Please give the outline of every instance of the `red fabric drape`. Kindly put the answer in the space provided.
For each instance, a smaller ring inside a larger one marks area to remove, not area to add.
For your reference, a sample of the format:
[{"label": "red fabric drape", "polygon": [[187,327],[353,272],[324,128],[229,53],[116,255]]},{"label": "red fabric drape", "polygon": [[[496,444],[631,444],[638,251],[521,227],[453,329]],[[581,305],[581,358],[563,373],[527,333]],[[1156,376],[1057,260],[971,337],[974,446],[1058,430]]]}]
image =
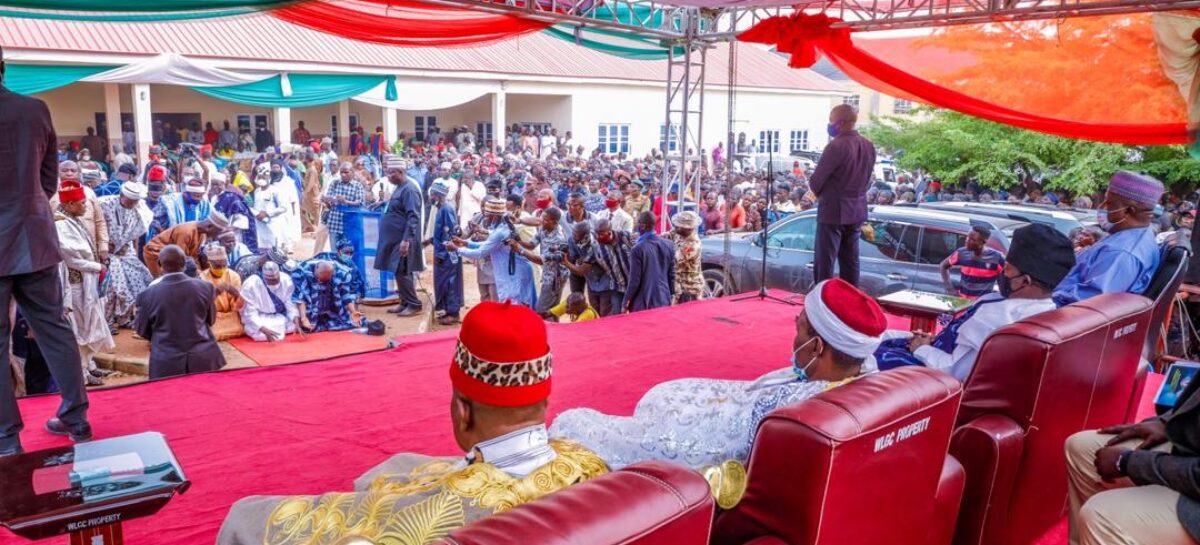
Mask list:
[{"label": "red fabric drape", "polygon": [[1002,106],[941,86],[897,68],[856,46],[847,29],[830,27],[840,20],[820,14],[797,13],[789,16],[774,17],[761,22],[741,34],[738,40],[773,45],[780,51],[791,55],[789,65],[798,68],[811,67],[822,53],[855,81],[885,94],[911,99],[1009,125],[1066,137],[1097,141],[1138,145],[1184,144],[1191,141],[1191,133],[1185,123],[1161,124],[1123,124],[1078,122],[1052,118]]},{"label": "red fabric drape", "polygon": [[268,11],[272,16],[291,23],[351,39],[389,45],[412,46],[448,46],[487,43],[545,29],[550,23],[512,16],[485,13],[464,9],[438,6],[402,0],[343,0],[336,3],[323,1],[300,3]]}]

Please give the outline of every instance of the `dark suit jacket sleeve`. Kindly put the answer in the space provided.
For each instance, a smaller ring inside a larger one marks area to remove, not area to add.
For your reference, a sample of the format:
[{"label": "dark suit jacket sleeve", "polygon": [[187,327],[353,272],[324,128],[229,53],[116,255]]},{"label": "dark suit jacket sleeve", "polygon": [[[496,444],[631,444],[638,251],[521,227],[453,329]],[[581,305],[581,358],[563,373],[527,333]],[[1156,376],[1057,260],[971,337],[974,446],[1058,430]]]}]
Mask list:
[{"label": "dark suit jacket sleeve", "polygon": [[1158,484],[1167,487],[1195,500],[1200,500],[1200,457],[1140,450],[1132,452],[1127,461],[1127,472],[1130,479],[1139,486]]},{"label": "dark suit jacket sleeve", "polygon": [[636,297],[641,288],[642,280],[643,259],[644,245],[634,246],[630,253],[630,257],[628,279],[626,294],[623,304],[626,309],[630,304]]},{"label": "dark suit jacket sleeve", "polygon": [[[413,245],[419,245],[421,237],[422,229],[420,224],[422,200],[420,191],[415,189],[410,186],[406,191],[397,191],[404,194],[404,204],[406,212],[406,219],[408,231],[408,238],[413,240]],[[408,182],[406,180],[404,185],[409,186]]]},{"label": "dark suit jacket sleeve", "polygon": [[149,303],[149,290],[145,290],[137,296],[136,305],[137,310],[135,324],[135,329],[138,335],[147,340],[151,340],[153,333],[153,327],[150,317],[151,311]]},{"label": "dark suit jacket sleeve", "polygon": [[203,293],[206,298],[206,322],[210,327],[215,323],[216,315],[214,298],[215,300],[215,290],[214,286],[201,280],[196,281],[201,283],[201,293]]},{"label": "dark suit jacket sleeve", "polygon": [[809,182],[809,186],[813,193],[819,196],[825,191],[827,183],[841,165],[844,160],[845,151],[840,143],[836,139],[831,141],[822,153],[814,172]]},{"label": "dark suit jacket sleeve", "polygon": [[44,115],[50,128],[46,136],[47,140],[44,154],[42,160],[40,171],[40,179],[42,188],[48,199],[53,197],[58,188],[57,140],[53,125],[50,121],[51,117],[47,107],[44,102],[38,101],[44,111]]},{"label": "dark suit jacket sleeve", "polygon": [[664,241],[667,251],[667,279],[671,294],[676,296],[677,292],[676,271],[677,263],[675,259],[675,249],[674,244],[669,241]]}]

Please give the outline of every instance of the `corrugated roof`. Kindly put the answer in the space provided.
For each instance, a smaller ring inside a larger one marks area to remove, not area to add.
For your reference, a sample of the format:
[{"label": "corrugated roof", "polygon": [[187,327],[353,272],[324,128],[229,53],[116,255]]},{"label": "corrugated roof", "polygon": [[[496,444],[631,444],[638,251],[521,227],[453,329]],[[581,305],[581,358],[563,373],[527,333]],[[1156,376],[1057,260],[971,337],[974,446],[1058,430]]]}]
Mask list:
[{"label": "corrugated roof", "polygon": [[[351,40],[305,28],[260,13],[234,17],[171,22],[126,23],[44,20],[0,17],[0,43],[7,49],[149,55],[170,52],[196,57],[248,60],[272,60],[336,65],[421,70],[629,80],[660,82],[666,78],[666,61],[643,61],[626,59],[594,51],[537,32],[483,46],[426,48],[388,46]],[[840,85],[809,70],[790,69],[783,58],[757,47],[746,45],[738,48],[738,86],[823,91],[843,91]],[[708,52],[707,81],[710,85],[726,86],[728,79],[728,44],[721,44]]]}]

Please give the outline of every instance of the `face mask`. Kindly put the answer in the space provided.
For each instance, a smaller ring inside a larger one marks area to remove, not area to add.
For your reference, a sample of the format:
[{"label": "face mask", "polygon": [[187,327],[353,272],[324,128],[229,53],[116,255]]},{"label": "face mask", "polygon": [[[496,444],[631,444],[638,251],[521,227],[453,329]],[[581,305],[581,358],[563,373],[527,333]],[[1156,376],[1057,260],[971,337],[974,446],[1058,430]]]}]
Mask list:
[{"label": "face mask", "polygon": [[283,172],[271,172],[271,182],[276,182],[280,181],[283,177]]},{"label": "face mask", "polygon": [[257,186],[260,187],[265,187],[269,185],[270,181],[270,180],[266,178],[260,177],[255,180]]},{"label": "face mask", "polygon": [[615,199],[609,199],[605,201],[606,207],[611,210],[616,210],[619,206],[619,200]]},{"label": "face mask", "polygon": [[600,243],[604,244],[608,244],[613,241],[614,237],[612,233],[609,233],[605,235],[598,235],[597,239]]},{"label": "face mask", "polygon": [[794,350],[790,359],[793,370],[797,376],[798,380],[803,381],[807,381],[809,377],[807,371],[815,361],[817,357],[815,355],[803,366],[799,365],[796,358],[798,352],[804,349],[808,344],[817,340],[817,337],[813,337]]},{"label": "face mask", "polygon": [[539,209],[548,209],[551,203],[551,199],[540,199],[535,203]]},{"label": "face mask", "polygon": [[225,272],[225,267],[219,267],[213,266],[211,269],[211,273],[214,278],[222,278]]},{"label": "face mask", "polygon": [[1014,291],[1012,284],[1012,280],[1021,277],[1009,277],[1002,272],[997,279],[997,284],[1001,297],[1008,298]]},{"label": "face mask", "polygon": [[353,253],[351,252],[344,252],[339,254],[341,258],[342,259],[348,261],[352,260],[353,258]]},{"label": "face mask", "polygon": [[1123,213],[1120,220],[1114,221],[1113,218],[1113,212],[1106,209],[1104,209],[1101,219],[1101,224],[1107,226],[1106,231],[1122,223],[1128,219],[1128,213]]},{"label": "face mask", "polygon": [[833,123],[829,123],[827,126],[827,132],[828,136],[832,138],[838,136],[839,132],[837,125]]}]

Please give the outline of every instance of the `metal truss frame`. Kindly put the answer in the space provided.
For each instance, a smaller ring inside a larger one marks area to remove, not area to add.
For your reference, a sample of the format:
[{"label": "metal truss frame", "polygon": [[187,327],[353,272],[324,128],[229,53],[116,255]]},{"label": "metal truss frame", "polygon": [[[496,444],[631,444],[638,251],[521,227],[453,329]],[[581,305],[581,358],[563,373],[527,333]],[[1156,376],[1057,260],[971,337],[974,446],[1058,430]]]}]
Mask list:
[{"label": "metal truss frame", "polygon": [[[666,108],[661,147],[664,163],[661,192],[664,209],[659,221],[664,233],[669,227],[669,210],[673,207],[680,211],[698,207],[701,169],[697,168],[688,173],[687,163],[701,159],[705,152],[702,143],[706,61],[708,47],[697,38],[703,31],[704,22],[698,9],[688,9],[680,12],[680,22],[686,37],[678,41],[682,51],[677,54],[676,47],[670,47],[667,68]],[[676,200],[668,199],[672,187],[678,188]],[[671,142],[675,143],[675,150],[670,149]],[[689,202],[688,195],[695,199]]]}]

